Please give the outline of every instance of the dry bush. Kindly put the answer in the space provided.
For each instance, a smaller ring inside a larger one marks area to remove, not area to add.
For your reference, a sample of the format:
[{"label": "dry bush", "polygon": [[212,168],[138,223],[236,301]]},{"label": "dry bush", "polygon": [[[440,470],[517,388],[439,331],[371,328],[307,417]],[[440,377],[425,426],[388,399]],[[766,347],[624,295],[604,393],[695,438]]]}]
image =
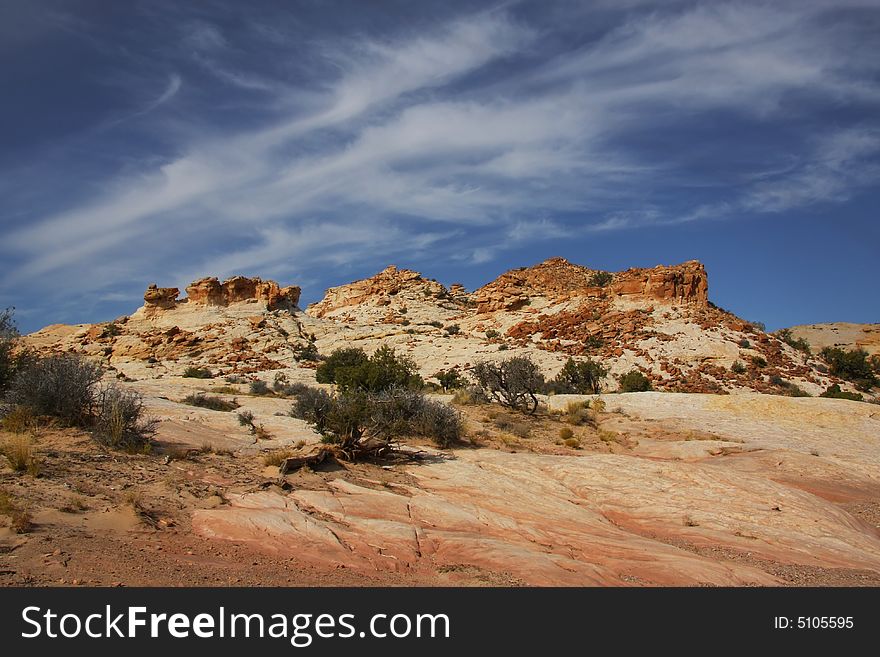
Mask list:
[{"label": "dry bush", "polygon": [[589,410],[590,404],[589,400],[582,402],[571,402],[567,404],[563,416],[563,420],[567,423],[574,426],[578,426],[586,424],[593,424],[593,419],[590,414]]},{"label": "dry bush", "polygon": [[572,437],[563,441],[564,445],[570,448],[579,449],[581,446],[580,440],[576,438]]},{"label": "dry bush", "polygon": [[10,521],[10,527],[15,533],[22,534],[30,532],[33,528],[33,524],[31,516],[27,509],[20,506],[10,494],[4,491],[0,491],[0,515],[4,515],[8,517]]},{"label": "dry bush", "polygon": [[189,395],[182,400],[183,403],[194,406],[211,410],[227,412],[234,410],[240,406],[235,400],[228,401],[216,396],[208,396],[203,393],[198,393]]},{"label": "dry bush", "polygon": [[287,448],[271,451],[263,455],[263,464],[268,467],[270,466],[279,467],[284,460],[297,454],[299,448],[293,447],[295,448]]},{"label": "dry bush", "polygon": [[13,433],[20,434],[37,430],[39,423],[39,418],[35,415],[31,409],[25,406],[13,406],[3,414],[2,425],[3,430]]},{"label": "dry bush", "polygon": [[34,415],[54,417],[67,426],[89,426],[93,419],[99,395],[98,385],[103,373],[100,367],[78,355],[66,354],[34,359],[27,367],[18,373],[12,382],[6,397],[7,403],[28,408]]},{"label": "dry bush", "polygon": [[567,427],[562,427],[559,432],[559,438],[563,441],[570,440],[574,435],[573,430]]},{"label": "dry bush", "polygon": [[530,438],[531,432],[531,427],[526,423],[513,420],[504,416],[494,419],[494,425],[499,429],[509,433],[522,439]]},{"label": "dry bush", "polygon": [[22,435],[18,435],[8,439],[2,444],[2,454],[6,457],[14,471],[19,472],[28,472],[34,475],[38,474],[39,469],[37,463],[33,454],[32,441],[29,437]]},{"label": "dry bush", "polygon": [[100,393],[98,410],[92,435],[99,443],[108,447],[127,450],[131,452],[148,451],[151,439],[158,426],[158,420],[146,417],[142,396],[136,392],[111,385],[104,388]]},{"label": "dry bush", "polygon": [[85,498],[79,495],[71,495],[58,510],[64,513],[79,513],[87,510],[88,506]]}]

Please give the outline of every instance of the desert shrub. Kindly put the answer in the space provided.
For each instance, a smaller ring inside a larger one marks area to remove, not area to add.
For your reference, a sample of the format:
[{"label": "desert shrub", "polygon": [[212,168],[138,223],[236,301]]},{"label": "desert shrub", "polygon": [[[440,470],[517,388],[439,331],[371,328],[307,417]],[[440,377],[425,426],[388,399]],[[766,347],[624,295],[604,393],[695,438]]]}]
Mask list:
[{"label": "desert shrub", "polygon": [[249,390],[251,394],[261,396],[267,396],[273,394],[268,385],[265,381],[261,380],[257,380],[251,382],[249,386]]},{"label": "desert shrub", "polygon": [[456,369],[451,368],[448,370],[442,370],[436,373],[434,377],[439,383],[444,392],[448,392],[449,390],[458,389],[464,386],[466,382],[465,380]]},{"label": "desert shrub", "polygon": [[98,408],[92,433],[96,441],[108,447],[125,449],[129,451],[143,451],[148,447],[158,425],[158,421],[146,416],[142,396],[135,391],[124,389],[112,384],[100,390]]},{"label": "desert shrub", "polygon": [[746,366],[740,361],[735,361],[731,366],[730,371],[736,374],[744,374],[747,370]]},{"label": "desert shrub", "polygon": [[633,370],[619,377],[620,389],[621,392],[640,392],[652,390],[652,386],[650,381],[643,373],[638,370]]},{"label": "desert shrub", "polygon": [[23,472],[28,470],[34,459],[31,439],[23,435],[18,435],[4,441],[0,447],[0,453],[5,456],[13,470],[17,472]]},{"label": "desert shrub", "polygon": [[580,440],[576,438],[572,437],[563,440],[563,444],[567,447],[575,449],[579,449],[581,445]]},{"label": "desert shrub", "polygon": [[808,341],[803,338],[798,338],[793,335],[790,329],[787,328],[777,331],[776,336],[781,340],[793,348],[808,354],[812,352]]},{"label": "desert shrub", "polygon": [[366,448],[361,441],[367,439],[372,440],[371,451],[380,453],[391,446],[392,440],[405,435],[416,435],[430,438],[441,447],[447,447],[460,439],[463,431],[463,422],[458,412],[443,403],[427,399],[420,391],[404,388],[396,388],[375,392],[348,390],[334,396],[321,389],[311,388],[299,394],[290,414],[308,422],[321,434],[325,442],[339,445],[344,452],[354,455]]},{"label": "desert shrub", "polygon": [[224,379],[227,383],[236,384],[241,384],[249,382],[244,376],[237,374],[229,374]]},{"label": "desert shrub", "polygon": [[773,385],[782,388],[785,393],[789,396],[796,397],[810,397],[809,393],[808,393],[792,382],[788,381],[777,375],[770,376],[769,382]]},{"label": "desert shrub", "polygon": [[207,368],[202,368],[194,366],[189,366],[184,371],[182,376],[187,378],[208,379],[213,378],[213,373]]},{"label": "desert shrub", "polygon": [[557,376],[547,384],[547,391],[559,394],[598,394],[601,390],[601,382],[606,376],[609,371],[599,363],[593,361],[589,358],[583,361],[576,361],[570,357]]},{"label": "desert shrub", "polygon": [[506,344],[500,344],[498,348],[499,351],[505,351],[509,349],[508,345]]},{"label": "desert shrub", "polygon": [[27,510],[17,503],[15,499],[7,492],[0,490],[0,515],[8,516],[11,530],[19,534],[28,533],[33,527],[33,523],[30,514]]},{"label": "desert shrub", "polygon": [[531,434],[531,427],[526,423],[518,421],[505,417],[497,417],[494,421],[494,425],[501,430],[523,439],[528,438]]},{"label": "desert shrub", "polygon": [[359,390],[370,392],[378,392],[395,388],[421,389],[424,383],[418,374],[416,364],[409,358],[396,354],[393,348],[382,345],[368,358],[361,349],[343,349],[334,351],[322,365],[318,367],[316,374],[319,383],[336,383],[340,391]]},{"label": "desert shrub", "polygon": [[437,328],[443,328],[443,326],[442,322],[435,320],[434,321],[428,322],[427,325]]},{"label": "desert shrub", "polygon": [[872,366],[872,362],[868,360],[868,353],[861,349],[847,350],[831,347],[826,347],[819,353],[828,365],[831,374],[847,380],[853,382],[858,390],[867,391],[878,384],[878,378]]},{"label": "desert shrub", "polygon": [[860,394],[841,390],[840,386],[837,384],[833,384],[827,388],[824,392],[820,394],[820,397],[827,398],[843,399],[855,401],[863,401],[863,396]]},{"label": "desert shrub", "polygon": [[325,430],[325,419],[333,403],[333,398],[326,390],[314,387],[305,386],[294,394],[296,398],[290,413],[291,416],[301,419],[312,424],[317,432],[323,435]]},{"label": "desert shrub", "polygon": [[766,367],[768,363],[764,357],[757,355],[750,357],[751,364],[757,368],[761,369]]},{"label": "desert shrub", "polygon": [[20,434],[35,430],[39,424],[39,418],[35,416],[32,410],[24,406],[12,406],[3,410],[1,426],[3,430],[12,433]]},{"label": "desert shrub", "polygon": [[573,430],[568,427],[562,427],[559,432],[559,438],[564,441],[573,438]]},{"label": "desert shrub", "polygon": [[766,332],[766,326],[763,322],[757,321],[751,321],[749,324],[753,332],[755,331]]},{"label": "desert shrub", "polygon": [[234,410],[240,406],[235,400],[228,401],[216,396],[209,396],[202,393],[198,393],[189,395],[183,399],[183,403],[198,407],[205,408],[210,410],[228,412]]},{"label": "desert shrub", "polygon": [[454,394],[452,400],[453,403],[459,405],[471,405],[488,402],[488,398],[486,398],[481,389],[475,386],[471,386],[459,389]]},{"label": "desert shrub", "polygon": [[742,348],[750,348],[751,344],[749,340],[747,339],[741,339],[738,343],[738,345]]},{"label": "desert shrub", "polygon": [[292,349],[294,358],[297,362],[304,361],[312,361],[312,362],[320,360],[320,354],[317,347],[313,341],[308,341],[308,342],[297,344]]},{"label": "desert shrub", "polygon": [[611,283],[613,276],[610,272],[604,271],[597,271],[592,274],[590,281],[590,285],[598,287],[604,287]]},{"label": "desert shrub", "polygon": [[337,377],[344,371],[355,368],[360,368],[370,360],[362,348],[349,347],[334,350],[316,369],[316,379],[318,383],[337,383]]},{"label": "desert shrub", "polygon": [[237,418],[240,426],[246,426],[252,429],[255,427],[254,420],[254,416],[252,412],[248,410],[237,413]]},{"label": "desert shrub", "polygon": [[490,329],[485,332],[485,337],[490,340],[492,340],[499,337],[499,335],[500,335],[498,331],[493,329]]},{"label": "desert shrub", "polygon": [[544,377],[535,363],[528,357],[520,356],[511,358],[498,362],[480,362],[473,367],[473,376],[485,396],[503,405],[532,414],[536,412],[538,404],[537,394],[544,387]]},{"label": "desert shrub", "polygon": [[446,325],[445,329],[446,333],[450,335],[455,335],[460,333],[460,326],[457,324]]},{"label": "desert shrub", "polygon": [[98,386],[103,372],[99,366],[77,355],[65,354],[31,360],[26,368],[17,373],[7,392],[6,399],[7,403],[27,408],[35,416],[52,416],[67,426],[88,426],[94,416],[98,399]]},{"label": "desert shrub", "polygon": [[13,318],[14,309],[8,308],[0,312],[0,395],[4,392],[14,379],[16,374],[25,364],[23,353],[16,353],[16,344],[19,334]]},{"label": "desert shrub", "polygon": [[562,416],[563,420],[567,423],[576,426],[584,424],[592,423],[592,419],[589,412],[589,402],[571,402],[566,405],[565,411]]},{"label": "desert shrub", "polygon": [[273,450],[264,454],[262,460],[264,466],[280,466],[285,459],[296,455],[298,450],[294,448],[282,448],[284,449]]},{"label": "desert shrub", "polygon": [[119,325],[115,322],[111,322],[105,325],[100,336],[102,338],[108,338],[115,337],[121,334],[121,329]]}]

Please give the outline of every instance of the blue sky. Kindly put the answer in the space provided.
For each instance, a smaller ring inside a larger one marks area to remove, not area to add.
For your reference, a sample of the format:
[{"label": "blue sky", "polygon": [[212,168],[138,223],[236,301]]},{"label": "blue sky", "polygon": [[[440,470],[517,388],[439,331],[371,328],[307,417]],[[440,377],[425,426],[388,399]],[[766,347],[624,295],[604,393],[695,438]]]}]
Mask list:
[{"label": "blue sky", "polygon": [[370,275],[392,262],[446,282],[477,287],[506,270],[558,255],[591,267],[612,270],[701,259],[709,270],[712,301],[769,327],[826,321],[880,322],[877,278],[880,192],[880,0],[653,2],[630,0],[535,2],[183,2],[0,0],[0,307],[14,304],[19,325],[27,332],[49,323],[105,321],[135,309],[148,282],[182,287],[200,276],[256,275],[303,287],[305,303],[319,299],[326,287]]}]

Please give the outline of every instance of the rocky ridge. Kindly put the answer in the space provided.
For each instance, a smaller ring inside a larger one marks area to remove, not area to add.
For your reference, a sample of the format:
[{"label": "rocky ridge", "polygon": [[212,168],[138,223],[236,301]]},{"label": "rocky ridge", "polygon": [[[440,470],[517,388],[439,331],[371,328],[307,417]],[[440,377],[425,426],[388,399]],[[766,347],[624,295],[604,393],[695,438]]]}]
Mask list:
[{"label": "rocky ridge", "polygon": [[616,388],[616,376],[636,368],[647,375],[657,390],[724,393],[746,390],[787,395],[789,382],[814,395],[833,383],[848,385],[829,376],[818,360],[709,302],[706,269],[697,261],[606,274],[556,257],[533,266],[510,271],[471,293],[458,284],[447,287],[414,271],[390,266],[369,278],[330,288],[321,301],[299,310],[300,287],[238,276],[222,282],[210,276],[187,285],[187,298],[178,299],[179,289],[150,285],[144,295],[144,305],[130,316],[106,324],[48,327],[26,338],[36,348],[79,351],[96,356],[126,375],[138,378],[180,373],[190,364],[210,368],[216,375],[247,374],[283,369],[308,379],[314,365],[300,356],[311,342],[323,355],[340,346],[360,346],[369,352],[385,343],[414,358],[426,379],[442,369],[456,368],[465,372],[477,361],[527,353],[552,377],[570,356],[595,358],[610,368],[609,390]]}]

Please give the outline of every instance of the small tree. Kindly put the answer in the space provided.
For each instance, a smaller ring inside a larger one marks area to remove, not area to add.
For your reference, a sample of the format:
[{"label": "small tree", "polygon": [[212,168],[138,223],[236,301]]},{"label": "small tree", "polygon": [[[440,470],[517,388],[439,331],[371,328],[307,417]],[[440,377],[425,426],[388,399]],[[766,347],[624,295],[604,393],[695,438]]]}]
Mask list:
[{"label": "small tree", "polygon": [[473,369],[473,374],[480,389],[489,398],[503,405],[532,414],[536,412],[538,404],[537,395],[544,385],[544,377],[535,363],[528,357],[520,356],[511,358],[498,362],[480,362]]},{"label": "small tree", "polygon": [[549,386],[554,392],[565,394],[598,394],[601,390],[601,383],[609,371],[600,364],[589,359],[579,362],[570,357],[565,365]]},{"label": "small tree", "polygon": [[434,375],[434,378],[437,379],[444,392],[448,392],[449,390],[456,389],[463,387],[465,383],[464,379],[455,368],[451,368],[448,370],[441,370]]},{"label": "small tree", "polygon": [[338,374],[345,369],[358,367],[364,364],[368,361],[368,357],[363,349],[351,347],[349,348],[342,348],[334,350],[316,369],[316,379],[318,383],[336,383]]},{"label": "small tree", "polygon": [[0,393],[6,390],[20,368],[23,364],[23,358],[14,354],[17,339],[19,334],[13,318],[14,309],[8,308],[0,312]]},{"label": "small tree", "polygon": [[798,338],[793,335],[791,329],[786,328],[777,331],[776,336],[781,340],[793,348],[808,354],[812,352],[808,341],[803,338]]},{"label": "small tree", "polygon": [[351,348],[335,350],[317,370],[316,376],[318,383],[335,383],[341,391],[354,390],[377,392],[397,387],[416,389],[423,387],[424,383],[417,373],[417,367],[411,359],[396,354],[393,348],[383,345],[368,358],[362,349]]},{"label": "small tree", "polygon": [[640,392],[653,390],[650,380],[641,372],[635,369],[620,377],[619,381],[621,392]]}]

